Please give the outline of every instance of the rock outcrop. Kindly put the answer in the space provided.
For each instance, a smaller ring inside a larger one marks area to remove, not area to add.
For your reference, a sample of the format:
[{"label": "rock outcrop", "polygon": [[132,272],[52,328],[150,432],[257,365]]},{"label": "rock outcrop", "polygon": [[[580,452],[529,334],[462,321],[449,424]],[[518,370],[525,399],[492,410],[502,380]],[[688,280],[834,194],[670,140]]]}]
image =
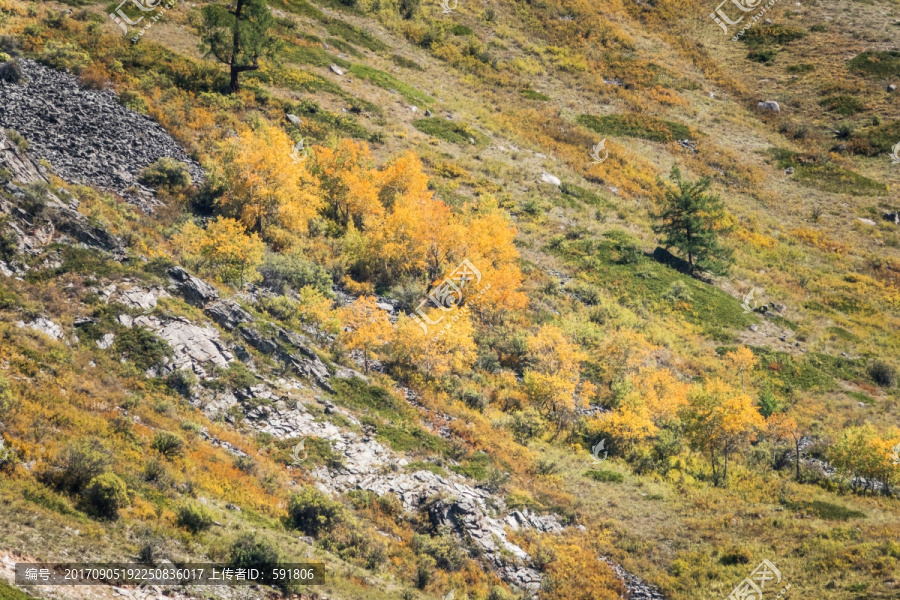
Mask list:
[{"label": "rock outcrop", "polygon": [[173,157],[186,165],[195,183],[200,183],[205,179],[202,169],[166,131],[150,117],[136,112],[120,104],[115,93],[109,90],[92,90],[81,87],[73,75],[50,68],[28,59],[19,59],[23,80],[19,84],[0,82],[0,127],[14,129],[26,139],[34,155],[49,162],[55,172],[66,181],[97,186],[118,192],[148,211],[157,203],[146,187],[141,194],[128,194],[125,190],[137,185],[136,179],[141,170],[161,157]]}]

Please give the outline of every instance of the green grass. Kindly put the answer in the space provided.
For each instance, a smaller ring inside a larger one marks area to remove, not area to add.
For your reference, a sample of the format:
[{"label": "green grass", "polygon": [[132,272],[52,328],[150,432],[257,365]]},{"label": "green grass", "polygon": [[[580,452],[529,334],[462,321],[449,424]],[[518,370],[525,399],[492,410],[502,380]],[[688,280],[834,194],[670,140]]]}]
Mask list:
[{"label": "green grass", "polygon": [[799,64],[789,65],[784,69],[789,73],[794,74],[804,74],[809,73],[815,71],[815,66],[811,64],[803,63]]},{"label": "green grass", "polygon": [[429,117],[414,121],[413,125],[422,132],[446,141],[459,144],[484,144],[487,140],[483,135],[471,129],[464,125],[439,117]]},{"label": "green grass", "polygon": [[801,155],[792,151],[774,148],[770,150],[770,154],[775,158],[779,169],[785,169],[791,166],[794,170],[793,179],[805,185],[827,192],[869,196],[882,196],[888,194],[888,189],[886,185],[839,166],[822,158],[810,155]]},{"label": "green grass", "polygon": [[385,44],[365,31],[359,28],[342,21],[332,20],[326,24],[326,29],[330,35],[339,37],[350,43],[366,48],[374,52],[380,52],[390,48]]},{"label": "green grass", "polygon": [[424,71],[424,68],[416,62],[399,55],[391,55],[391,60],[397,65],[409,69],[419,71]]},{"label": "green grass", "polygon": [[860,75],[881,78],[896,77],[900,77],[900,52],[896,51],[865,51],[848,61],[848,67],[850,71]]},{"label": "green grass", "polygon": [[35,600],[35,598],[13,587],[0,579],[0,600]]},{"label": "green grass", "polygon": [[376,386],[371,386],[361,379],[357,378],[350,379],[333,379],[332,384],[335,394],[335,401],[342,406],[357,410],[366,410],[389,419],[395,419],[406,420],[415,414],[409,405],[400,401],[383,388]]},{"label": "green grass", "polygon": [[620,483],[624,482],[624,475],[615,471],[601,470],[589,470],[584,473],[584,476],[599,482],[616,483]]},{"label": "green grass", "polygon": [[287,62],[291,62],[322,67],[328,67],[332,64],[336,64],[348,70],[351,66],[349,62],[342,59],[329,53],[320,46],[291,46],[284,54],[284,58]]},{"label": "green grass", "polygon": [[478,452],[458,465],[450,467],[452,471],[478,481],[486,479],[488,475],[488,468],[491,463],[491,459],[490,455],[483,452]]},{"label": "green grass", "polygon": [[582,115],[576,119],[578,123],[602,135],[640,138],[660,142],[666,142],[691,138],[690,130],[686,125],[637,114],[616,114],[604,116]]},{"label": "green grass", "polygon": [[560,191],[567,196],[578,199],[589,205],[602,208],[611,209],[615,207],[611,202],[592,191],[564,181],[560,187]]},{"label": "green grass", "polygon": [[837,388],[835,380],[856,381],[865,377],[865,361],[861,359],[851,359],[812,352],[799,356],[795,356],[786,352],[774,351],[769,348],[754,347],[750,348],[759,359],[759,368],[775,381],[782,391],[789,393],[798,390],[809,390],[830,391]]},{"label": "green grass", "polygon": [[422,470],[425,470],[441,476],[447,476],[447,471],[435,463],[424,461],[416,461],[408,464],[403,468],[410,472],[414,472]]},{"label": "green grass", "polygon": [[323,109],[315,102],[311,100],[304,100],[291,106],[287,111],[315,122],[328,128],[358,139],[372,140],[375,135],[364,128],[360,122],[353,116],[333,113]]},{"label": "green grass", "polygon": [[836,337],[847,341],[858,342],[860,341],[860,338],[856,335],[849,331],[840,327],[832,326],[826,328],[826,331]]},{"label": "green grass", "polygon": [[541,101],[548,101],[551,99],[549,97],[543,94],[533,90],[529,88],[520,89],[519,93],[525,98],[530,100]]},{"label": "green grass", "polygon": [[474,35],[474,32],[468,27],[464,25],[460,24],[455,24],[451,27],[450,32],[451,34],[459,36],[469,36]]},{"label": "green grass", "polygon": [[[584,272],[590,274],[587,282],[610,291],[617,296],[620,303],[638,310],[651,310],[659,314],[670,313],[698,326],[705,334],[723,343],[733,343],[737,331],[757,321],[757,316],[745,314],[738,300],[714,286],[709,285],[648,258],[642,253],[635,240],[631,240],[622,232],[611,231],[601,239],[586,237],[581,239],[559,241],[553,249]],[[675,301],[670,298],[673,287],[683,286],[683,301]]]},{"label": "green grass", "polygon": [[864,106],[862,102],[853,96],[846,94],[839,94],[823,98],[819,103],[824,109],[846,116],[851,116],[864,110]]},{"label": "green grass", "polygon": [[890,152],[895,144],[900,140],[900,120],[895,120],[879,126],[870,128],[866,131],[865,136],[871,145],[876,151],[883,152]]},{"label": "green grass", "polygon": [[827,502],[817,500],[813,501],[790,501],[785,503],[786,507],[797,512],[810,514],[822,519],[846,521],[852,518],[866,518],[865,513]]},{"label": "green grass", "polygon": [[430,104],[434,101],[430,96],[397,79],[391,75],[382,71],[363,65],[356,64],[349,68],[349,72],[382,88],[389,90],[395,90],[409,102],[413,104],[426,105]]},{"label": "green grass", "polygon": [[446,455],[450,453],[450,447],[447,441],[426,431],[415,425],[403,425],[399,426],[388,425],[378,427],[376,437],[378,441],[386,444],[398,452],[407,452],[420,454],[424,453]]},{"label": "green grass", "polygon": [[846,394],[849,397],[857,401],[868,405],[872,405],[876,403],[876,400],[865,393],[853,391],[847,391]]},{"label": "green grass", "polygon": [[363,58],[364,54],[350,44],[342,40],[332,37],[330,37],[325,40],[328,44],[336,48],[340,51],[350,55],[356,58]]}]

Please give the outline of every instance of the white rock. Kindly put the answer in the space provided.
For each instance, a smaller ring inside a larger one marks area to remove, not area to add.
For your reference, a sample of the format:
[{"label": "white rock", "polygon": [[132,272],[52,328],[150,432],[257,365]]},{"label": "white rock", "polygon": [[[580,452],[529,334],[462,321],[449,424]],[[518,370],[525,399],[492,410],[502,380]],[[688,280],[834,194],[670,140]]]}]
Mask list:
[{"label": "white rock", "polygon": [[777,113],[780,112],[780,105],[775,101],[758,101],[758,108],[762,110],[766,110]]},{"label": "white rock", "polygon": [[17,326],[21,328],[27,327],[43,333],[54,340],[58,340],[63,337],[63,332],[60,326],[49,319],[44,317],[40,317],[29,323],[18,321]]},{"label": "white rock", "polygon": [[864,218],[859,218],[858,220],[862,223],[866,225],[873,225],[871,226],[877,225],[875,224],[877,223],[872,220]]},{"label": "white rock", "polygon": [[340,76],[343,76],[344,72],[339,66],[333,64],[330,66],[330,70],[336,74]]},{"label": "white rock", "polygon": [[115,335],[111,333],[105,333],[100,340],[96,340],[96,345],[100,348],[105,350],[111,347],[115,339]]},{"label": "white rock", "polygon": [[548,183],[557,186],[561,186],[561,180],[557,177],[546,172],[542,172],[541,177],[541,182]]},{"label": "white rock", "polygon": [[286,116],[287,120],[294,125],[299,127],[302,123],[302,119],[296,115],[291,113],[287,113]]}]

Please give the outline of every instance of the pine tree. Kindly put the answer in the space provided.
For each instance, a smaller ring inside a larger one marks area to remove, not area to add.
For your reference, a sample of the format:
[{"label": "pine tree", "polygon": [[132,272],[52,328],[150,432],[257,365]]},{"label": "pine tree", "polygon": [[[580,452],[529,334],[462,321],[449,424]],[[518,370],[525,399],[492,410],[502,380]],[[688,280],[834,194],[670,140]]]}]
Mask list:
[{"label": "pine tree", "polygon": [[732,261],[730,250],[721,245],[718,238],[720,232],[724,230],[725,213],[724,206],[719,197],[707,193],[711,183],[709,178],[703,178],[698,181],[690,182],[683,179],[678,168],[673,166],[670,177],[675,186],[669,186],[659,201],[659,210],[654,216],[659,223],[653,227],[654,232],[662,235],[661,243],[666,249],[674,247],[687,257],[691,275],[696,269],[721,274],[726,272]]},{"label": "pine tree", "polygon": [[202,9],[202,22],[200,26],[201,48],[207,56],[211,55],[221,62],[229,66],[230,74],[229,90],[232,94],[240,89],[238,80],[240,73],[259,69],[259,58],[273,55],[277,48],[277,40],[269,31],[273,23],[273,18],[265,0],[237,0],[233,5],[209,4]]}]

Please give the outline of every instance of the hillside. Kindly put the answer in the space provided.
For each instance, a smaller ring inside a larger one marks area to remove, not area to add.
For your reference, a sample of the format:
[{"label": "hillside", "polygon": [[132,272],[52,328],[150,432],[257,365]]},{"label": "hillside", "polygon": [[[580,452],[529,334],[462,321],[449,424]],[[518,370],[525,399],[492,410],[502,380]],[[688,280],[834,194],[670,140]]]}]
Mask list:
[{"label": "hillside", "polygon": [[[506,600],[707,600],[760,584],[767,598],[886,599],[900,597],[900,359],[900,7],[882,0],[711,4],[662,0],[595,5],[576,1],[275,0],[126,2],[0,0],[0,522],[0,599],[91,598]],[[240,568],[303,563],[323,564],[323,584],[22,586],[15,563],[63,563],[211,564]]]}]

